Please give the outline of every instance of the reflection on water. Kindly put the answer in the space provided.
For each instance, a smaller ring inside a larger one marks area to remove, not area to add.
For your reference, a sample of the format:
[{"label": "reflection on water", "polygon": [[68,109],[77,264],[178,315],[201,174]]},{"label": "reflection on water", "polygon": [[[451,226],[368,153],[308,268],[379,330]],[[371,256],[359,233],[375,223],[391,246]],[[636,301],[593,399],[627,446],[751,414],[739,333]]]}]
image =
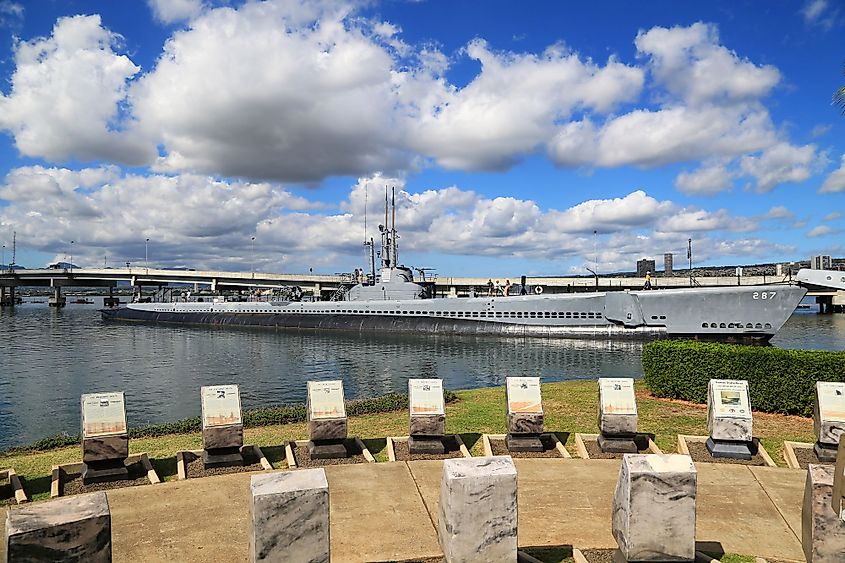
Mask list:
[{"label": "reflection on water", "polygon": [[[275,332],[254,329],[169,327],[101,322],[98,310],[100,299],[96,305],[71,305],[57,312],[43,304],[25,304],[16,308],[0,310],[0,341],[3,347],[0,370],[0,447],[22,444],[60,432],[79,432],[79,396],[85,392],[125,390],[130,427],[167,421],[200,414],[199,387],[207,384],[239,383],[244,408],[304,401],[307,379],[343,378],[347,398],[376,396],[392,391],[406,392],[409,377],[440,377],[449,390],[500,385],[508,375],[538,375],[546,381],[607,376],[641,376],[641,345],[635,342],[562,340],[420,335],[296,332]],[[845,349],[845,315],[795,314],[778,337],[776,345],[786,347]]]}]

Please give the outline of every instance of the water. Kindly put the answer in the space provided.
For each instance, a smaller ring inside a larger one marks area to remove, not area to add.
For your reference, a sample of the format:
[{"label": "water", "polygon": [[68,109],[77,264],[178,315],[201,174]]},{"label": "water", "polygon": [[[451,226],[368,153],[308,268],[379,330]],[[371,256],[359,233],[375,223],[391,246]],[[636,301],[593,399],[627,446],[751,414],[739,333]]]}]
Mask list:
[{"label": "water", "polygon": [[[307,379],[343,378],[347,398],[371,397],[393,391],[406,392],[409,377],[439,377],[449,390],[502,385],[506,376],[537,375],[548,381],[571,379],[594,379],[601,376],[641,377],[641,344],[632,342],[489,338],[423,335],[289,332],[273,332],[253,329],[169,327],[103,322],[98,313],[102,298],[93,305],[69,305],[62,311],[31,303],[0,311],[0,448],[30,443],[47,435],[79,432],[79,400],[81,393],[117,390],[125,390],[130,428],[200,415],[199,387],[206,384],[239,383],[244,408],[304,402]],[[779,347],[836,350],[845,350],[845,315],[795,314],[772,342]]]}]

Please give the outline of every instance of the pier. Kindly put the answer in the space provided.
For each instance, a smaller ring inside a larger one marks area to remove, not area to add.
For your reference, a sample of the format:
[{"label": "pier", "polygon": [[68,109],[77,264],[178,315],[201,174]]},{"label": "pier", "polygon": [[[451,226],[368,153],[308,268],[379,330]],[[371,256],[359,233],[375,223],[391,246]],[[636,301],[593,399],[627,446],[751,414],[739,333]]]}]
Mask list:
[{"label": "pier", "polygon": [[[0,306],[14,305],[19,287],[49,287],[54,291],[49,300],[51,306],[63,306],[66,301],[63,292],[65,288],[86,287],[107,287],[110,299],[116,287],[123,286],[158,290],[178,284],[187,287],[210,289],[211,292],[282,288],[296,286],[318,299],[330,299],[340,289],[354,284],[351,274],[309,274],[176,270],[148,268],[70,268],[66,269],[25,269],[0,272]],[[621,277],[525,276],[525,285],[532,290],[547,293],[566,293],[633,290],[642,289],[644,280],[637,276]],[[741,285],[759,285],[790,282],[788,275],[724,276],[706,276],[692,278],[679,276],[661,277],[659,273],[650,279],[653,290],[688,287],[721,287]],[[522,275],[485,277],[431,277],[426,280],[433,282],[437,297],[465,297],[472,294],[487,295],[487,280],[498,280],[503,288],[508,279],[513,285],[510,295],[519,294]],[[821,313],[845,312],[845,291],[819,287],[810,289],[808,296],[815,297]]]}]

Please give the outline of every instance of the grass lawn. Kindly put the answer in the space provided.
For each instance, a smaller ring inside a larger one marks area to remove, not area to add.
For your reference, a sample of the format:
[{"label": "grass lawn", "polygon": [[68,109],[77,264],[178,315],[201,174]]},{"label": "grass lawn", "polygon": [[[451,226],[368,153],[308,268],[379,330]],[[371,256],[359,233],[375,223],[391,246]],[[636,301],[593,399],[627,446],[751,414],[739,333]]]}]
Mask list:
[{"label": "grass lawn", "polygon": [[[460,434],[473,455],[482,455],[481,433],[505,433],[504,387],[458,391],[459,401],[447,405],[447,432]],[[706,434],[706,406],[652,397],[638,381],[637,390],[640,432],[654,433],[656,444],[665,452],[676,452],[676,434]],[[542,385],[546,426],[547,431],[597,433],[597,381],[568,381]],[[0,468],[12,468],[22,477],[27,494],[36,500],[49,497],[51,466],[81,461],[80,446],[45,451],[15,452],[0,454]],[[785,466],[782,452],[784,440],[810,442],[814,440],[811,419],[794,416],[754,413],[754,431],[778,465]],[[377,461],[387,461],[386,437],[408,435],[408,411],[397,411],[349,418],[349,435],[362,437]],[[130,453],[147,452],[159,476],[165,480],[176,479],[175,453],[180,450],[201,449],[202,441],[199,432],[150,438],[137,438],[130,441]],[[274,467],[285,467],[283,443],[293,439],[308,439],[305,423],[297,423],[245,429],[245,444],[259,444]],[[567,444],[570,453],[575,454],[574,441],[571,437]]]}]

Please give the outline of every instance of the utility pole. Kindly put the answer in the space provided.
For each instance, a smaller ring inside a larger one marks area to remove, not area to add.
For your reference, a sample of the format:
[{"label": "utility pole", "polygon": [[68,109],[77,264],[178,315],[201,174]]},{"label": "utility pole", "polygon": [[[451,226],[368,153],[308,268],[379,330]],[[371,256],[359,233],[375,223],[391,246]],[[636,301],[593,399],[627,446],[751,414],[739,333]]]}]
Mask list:
[{"label": "utility pole", "polygon": [[70,262],[69,266],[71,273],[73,269],[73,245],[75,241],[71,239],[70,244]]},{"label": "utility pole", "polygon": [[693,239],[689,238],[688,243],[687,255],[689,263],[689,282],[691,288],[693,285],[692,261],[692,248],[691,243]]},{"label": "utility pole", "polygon": [[16,264],[16,231],[13,231],[13,236],[12,255],[12,259],[9,265],[9,270],[11,271],[12,270],[12,266]]},{"label": "utility pole", "polygon": [[253,274],[255,271],[255,249],[254,251],[255,243],[255,236],[251,236],[251,270]]},{"label": "utility pole", "polygon": [[145,240],[145,269],[149,270],[148,269],[148,244],[150,240],[151,239],[147,238]]}]

